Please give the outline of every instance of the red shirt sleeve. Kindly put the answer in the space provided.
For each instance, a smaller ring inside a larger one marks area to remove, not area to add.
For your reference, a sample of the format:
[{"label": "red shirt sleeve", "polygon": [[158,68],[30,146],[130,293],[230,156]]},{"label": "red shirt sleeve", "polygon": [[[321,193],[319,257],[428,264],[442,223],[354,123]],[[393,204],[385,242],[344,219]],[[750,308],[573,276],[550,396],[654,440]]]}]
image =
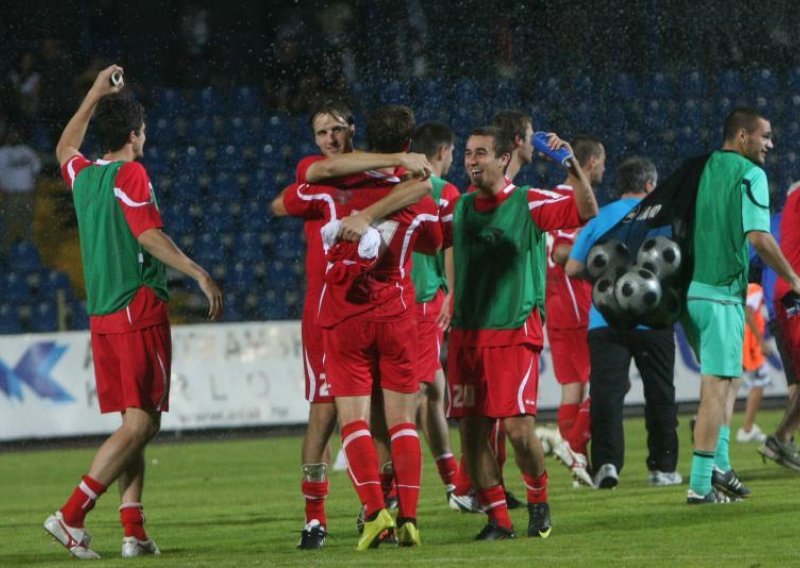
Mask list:
[{"label": "red shirt sleeve", "polygon": [[127,222],[133,234],[137,238],[144,232],[150,229],[161,228],[163,224],[155,199],[152,185],[144,167],[139,162],[128,162],[119,169],[115,181],[114,191]]},{"label": "red shirt sleeve", "polygon": [[434,254],[441,248],[443,239],[442,232],[442,228],[438,212],[438,206],[429,198],[424,198],[419,205],[419,215],[425,215],[420,217],[421,221],[418,236],[413,249],[424,254]]},{"label": "red shirt sleeve", "polygon": [[325,159],[325,156],[321,155],[312,155],[304,158],[299,162],[296,171],[296,183],[307,183],[307,172],[310,166],[314,163]]},{"label": "red shirt sleeve", "polygon": [[85,168],[93,164],[81,154],[76,154],[66,162],[64,164],[61,168],[61,173],[69,188],[72,189],[78,174]]},{"label": "red shirt sleeve", "polygon": [[460,193],[458,189],[454,185],[450,183],[446,183],[442,189],[439,199],[439,212],[441,217],[445,209],[452,201],[456,200],[460,197]]},{"label": "red shirt sleeve", "polygon": [[446,205],[440,212],[440,221],[442,229],[442,236],[443,240],[442,245],[443,249],[449,248],[453,246],[453,215],[456,204],[461,196],[457,196]]},{"label": "red shirt sleeve", "polygon": [[283,194],[283,203],[289,215],[301,218],[305,220],[320,219],[329,219],[335,217],[335,202],[333,198],[334,188],[326,186],[303,183],[295,183],[287,187]]},{"label": "red shirt sleeve", "polygon": [[581,227],[584,223],[580,218],[573,196],[547,190],[537,189],[528,189],[528,205],[532,219],[542,231],[552,231],[558,229],[567,229]]}]

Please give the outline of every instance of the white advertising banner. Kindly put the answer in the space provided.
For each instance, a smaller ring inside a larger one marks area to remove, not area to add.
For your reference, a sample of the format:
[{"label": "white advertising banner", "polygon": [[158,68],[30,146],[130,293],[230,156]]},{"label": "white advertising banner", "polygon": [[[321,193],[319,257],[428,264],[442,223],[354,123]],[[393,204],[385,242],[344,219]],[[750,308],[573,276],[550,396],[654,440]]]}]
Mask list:
[{"label": "white advertising banner", "polygon": [[[294,424],[307,421],[308,408],[304,398],[304,382],[299,322],[256,322],[237,324],[173,326],[173,360],[170,409],[162,418],[162,431]],[[118,415],[100,415],[97,402],[90,343],[88,331],[63,333],[0,336],[0,441],[110,433],[121,423]],[[697,401],[699,392],[697,365],[683,337],[679,333],[676,351],[676,396],[679,401]],[[541,358],[539,408],[545,410],[557,409],[561,390],[554,378],[548,347]],[[786,394],[786,383],[777,355],[769,358],[773,385],[766,396]],[[643,404],[643,392],[638,370],[631,366],[631,389],[626,399],[627,404]]]}]

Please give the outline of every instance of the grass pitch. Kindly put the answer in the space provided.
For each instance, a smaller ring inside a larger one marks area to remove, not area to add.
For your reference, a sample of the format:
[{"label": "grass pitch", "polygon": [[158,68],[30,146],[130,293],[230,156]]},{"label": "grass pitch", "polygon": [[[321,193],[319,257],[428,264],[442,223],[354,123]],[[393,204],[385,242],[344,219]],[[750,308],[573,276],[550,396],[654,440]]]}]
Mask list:
[{"label": "grass pitch", "polygon": [[[619,487],[612,491],[573,489],[567,469],[548,457],[553,533],[547,540],[525,538],[527,514],[524,510],[511,511],[519,536],[518,540],[482,544],[471,540],[486,522],[484,516],[452,512],[445,504],[444,491],[426,447],[419,518],[423,546],[417,549],[380,549],[356,554],[355,518],[359,505],[345,472],[332,472],[328,508],[330,536],[325,550],[309,552],[294,550],[303,524],[303,501],[300,493],[299,436],[154,445],[149,449],[145,500],[149,531],[162,549],[162,557],[125,560],[119,557],[121,537],[115,487],[100,500],[87,525],[93,536],[93,548],[104,558],[93,565],[204,566],[552,566],[791,566],[800,563],[796,542],[796,526],[800,504],[800,476],[770,463],[763,466],[753,444],[731,443],[732,461],[741,478],[753,489],[753,497],[745,502],[713,506],[689,507],[685,503],[687,485],[655,489],[647,485],[643,420],[626,419],[627,456]],[[71,561],[68,553],[40,528],[46,516],[61,505],[88,466],[92,448],[0,453],[0,566],[47,566]],[[681,417],[679,470],[687,479],[691,454],[687,417]],[[524,500],[523,486],[511,457],[505,468],[509,488]],[[781,414],[777,412],[761,412],[758,421],[765,431],[773,430]]]}]

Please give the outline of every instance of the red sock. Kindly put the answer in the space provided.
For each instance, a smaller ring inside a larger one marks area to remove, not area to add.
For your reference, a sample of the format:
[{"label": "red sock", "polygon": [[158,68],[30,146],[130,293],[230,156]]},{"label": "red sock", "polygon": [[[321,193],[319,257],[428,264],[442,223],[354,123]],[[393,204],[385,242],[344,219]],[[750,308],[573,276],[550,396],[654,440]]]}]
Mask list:
[{"label": "red sock", "polygon": [[120,517],[123,527],[125,537],[134,537],[141,541],[146,541],[148,538],[144,528],[144,523],[143,508],[141,503],[123,503],[120,507]]},{"label": "red sock", "polygon": [[86,475],[82,477],[82,482],[76,487],[68,501],[60,510],[63,516],[65,523],[70,526],[80,528],[84,527],[84,520],[87,513],[93,509],[97,500],[105,491],[107,488],[97,481]]},{"label": "red sock", "polygon": [[464,456],[462,454],[459,467],[455,479],[455,486],[454,494],[459,495],[467,495],[473,488],[471,480],[468,471]]},{"label": "red sock", "polygon": [[349,475],[361,502],[366,508],[365,514],[369,518],[384,507],[384,502],[380,484],[377,460],[377,453],[367,422],[363,420],[359,420],[344,425],[341,430],[342,447],[347,459]]},{"label": "red sock", "polygon": [[446,486],[454,485],[458,474],[458,465],[452,453],[446,453],[436,458],[436,463],[440,477]]},{"label": "red sock", "polygon": [[580,403],[560,404],[557,413],[557,421],[560,434],[563,440],[568,440],[572,431],[579,412]]},{"label": "red sock", "polygon": [[573,428],[565,439],[569,441],[571,449],[576,452],[587,455],[587,445],[591,437],[591,424],[590,401],[588,397],[580,406]]},{"label": "red sock", "polygon": [[325,502],[329,488],[329,483],[327,479],[323,481],[309,481],[304,478],[301,485],[302,492],[305,499],[305,517],[307,523],[314,519],[318,520],[323,526],[327,527],[327,522],[325,508]]},{"label": "red sock", "polygon": [[500,420],[495,420],[495,421],[490,432],[490,443],[492,451],[496,458],[498,463],[501,479],[504,464],[506,460],[506,437]]},{"label": "red sock", "polygon": [[420,489],[422,462],[420,441],[415,425],[411,423],[400,423],[389,429],[391,444],[391,452],[395,475],[399,504],[398,516],[407,519],[416,519]]},{"label": "red sock", "polygon": [[512,523],[509,515],[505,496],[505,492],[502,485],[498,485],[485,489],[476,491],[479,501],[486,511],[490,521],[494,520],[498,526],[508,529],[512,529]]},{"label": "red sock", "polygon": [[542,475],[537,478],[527,474],[523,474],[523,479],[525,483],[527,491],[527,501],[530,503],[543,503],[547,502],[547,482],[548,478],[546,470]]}]

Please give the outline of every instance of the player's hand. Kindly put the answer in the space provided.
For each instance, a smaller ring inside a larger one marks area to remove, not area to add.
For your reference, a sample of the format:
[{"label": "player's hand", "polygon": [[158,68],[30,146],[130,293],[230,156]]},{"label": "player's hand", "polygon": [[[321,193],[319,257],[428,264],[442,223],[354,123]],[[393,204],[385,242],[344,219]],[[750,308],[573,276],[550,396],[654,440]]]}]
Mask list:
[{"label": "player's hand", "polygon": [[214,280],[207,274],[200,278],[198,282],[202,291],[208,300],[209,304],[208,318],[213,321],[220,319],[222,317],[224,308],[224,299],[222,291]]},{"label": "player's hand", "polygon": [[401,166],[409,172],[414,177],[422,179],[427,179],[433,172],[432,167],[427,158],[424,154],[414,153],[404,153],[400,155],[401,157]]},{"label": "player's hand", "polygon": [[123,67],[113,64],[99,72],[90,90],[90,92],[99,97],[105,96],[119,92],[124,86],[124,80],[117,85],[112,85],[111,77],[115,72],[124,73]]},{"label": "player's hand", "polygon": [[452,294],[448,293],[445,297],[441,310],[437,318],[437,325],[441,330],[446,332],[450,328],[452,317]]},{"label": "player's hand", "polygon": [[367,231],[370,227],[370,222],[360,213],[356,213],[343,218],[341,222],[338,236],[340,240],[355,241],[359,240]]}]

